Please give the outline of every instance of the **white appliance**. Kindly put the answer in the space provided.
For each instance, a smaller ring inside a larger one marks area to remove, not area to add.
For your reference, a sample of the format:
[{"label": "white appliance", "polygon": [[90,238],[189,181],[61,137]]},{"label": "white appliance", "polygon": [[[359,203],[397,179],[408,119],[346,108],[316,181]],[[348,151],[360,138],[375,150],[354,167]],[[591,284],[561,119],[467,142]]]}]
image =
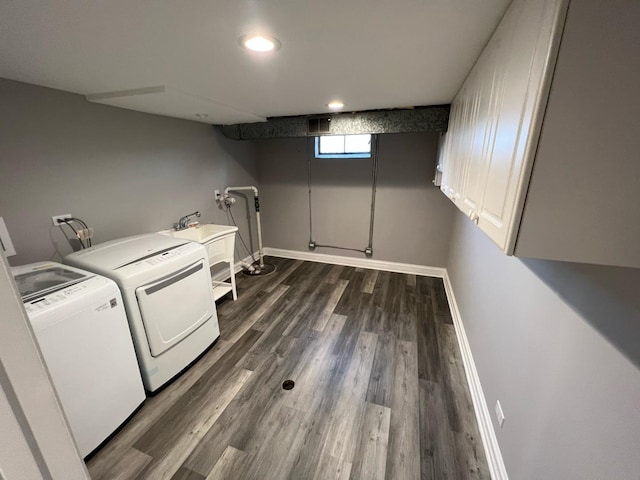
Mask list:
[{"label": "white appliance", "polygon": [[220,334],[211,281],[211,277],[206,249],[201,244],[158,234],[146,234],[106,242],[66,256],[64,262],[108,277],[114,280],[121,289],[144,384],[149,392],[155,391],[183,370],[214,342]]},{"label": "white appliance", "polygon": [[11,268],[45,361],[81,454],[86,456],[97,447],[127,419],[146,398],[138,367],[121,295],[117,285],[109,279],[53,262],[43,262]]}]

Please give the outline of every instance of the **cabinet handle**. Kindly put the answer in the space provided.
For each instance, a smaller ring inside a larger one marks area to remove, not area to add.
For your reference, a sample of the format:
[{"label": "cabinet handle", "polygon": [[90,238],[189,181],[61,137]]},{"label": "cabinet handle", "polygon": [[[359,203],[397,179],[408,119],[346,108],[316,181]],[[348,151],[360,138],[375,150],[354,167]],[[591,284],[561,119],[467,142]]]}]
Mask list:
[{"label": "cabinet handle", "polygon": [[469,216],[470,220],[477,224],[479,219],[479,214],[474,210],[472,210],[469,214]]}]

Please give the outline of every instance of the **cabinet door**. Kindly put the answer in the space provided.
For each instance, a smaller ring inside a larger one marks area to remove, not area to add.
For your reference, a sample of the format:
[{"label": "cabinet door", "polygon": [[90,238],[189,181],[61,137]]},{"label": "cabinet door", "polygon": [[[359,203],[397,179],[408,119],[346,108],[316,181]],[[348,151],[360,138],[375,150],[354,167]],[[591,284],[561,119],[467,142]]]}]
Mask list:
[{"label": "cabinet door", "polygon": [[467,79],[469,86],[470,97],[469,101],[470,105],[468,118],[469,126],[468,130],[464,133],[465,137],[464,143],[467,151],[461,192],[462,198],[459,206],[462,211],[474,221],[477,221],[477,214],[483,190],[487,160],[485,145],[492,83],[491,72],[483,61],[488,55],[484,53],[480,60]]},{"label": "cabinet door", "polygon": [[474,193],[470,195],[475,199],[475,192],[478,188],[474,173],[477,169],[479,164],[474,161],[473,154],[473,146],[476,132],[478,107],[480,103],[479,91],[476,85],[477,76],[474,68],[452,103],[450,118],[450,126],[442,156],[443,176],[441,190],[463,211],[470,216],[475,210],[475,204],[469,205],[467,189],[472,189]]},{"label": "cabinet door", "polygon": [[458,146],[459,150],[458,157],[459,167],[457,173],[457,190],[454,198],[454,202],[460,209],[464,211],[465,183],[466,173],[470,166],[469,162],[471,158],[471,148],[473,136],[475,99],[474,94],[474,86],[472,82],[466,81],[461,91],[461,122],[458,134]]},{"label": "cabinet door", "polygon": [[515,0],[495,33],[500,45],[492,68],[494,73],[489,127],[490,131],[486,138],[488,150],[483,193],[478,212],[478,225],[495,243],[508,253],[512,254],[532,164],[535,147],[539,136],[540,120],[548,92],[548,85],[557,47],[557,28],[560,12],[566,12],[566,4],[561,0],[539,0],[535,1]]},{"label": "cabinet door", "polygon": [[452,104],[450,111],[448,132],[443,135],[441,151],[439,155],[438,166],[439,169],[442,174],[440,186],[441,191],[448,197],[450,197],[452,172],[452,145],[454,133],[452,133],[453,125],[455,118],[455,104]]},{"label": "cabinet door", "polygon": [[461,95],[458,95],[452,103],[450,114],[449,126],[449,130],[446,135],[443,147],[444,151],[442,155],[442,178],[441,189],[445,195],[455,202],[459,195],[459,179],[461,167],[459,130],[461,129],[462,113]]}]

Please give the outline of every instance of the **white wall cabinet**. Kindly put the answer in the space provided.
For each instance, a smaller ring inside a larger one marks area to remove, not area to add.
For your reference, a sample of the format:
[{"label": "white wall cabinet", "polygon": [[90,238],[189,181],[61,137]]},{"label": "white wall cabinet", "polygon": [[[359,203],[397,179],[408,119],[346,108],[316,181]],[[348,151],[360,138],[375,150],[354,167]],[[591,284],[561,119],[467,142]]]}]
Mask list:
[{"label": "white wall cabinet", "polygon": [[[636,201],[640,182],[640,56],[637,49],[640,44],[640,1],[617,0],[605,7],[597,0],[514,0],[452,103],[449,127],[440,157],[442,176],[441,190],[507,254],[548,259],[640,267],[640,204]],[[610,192],[599,183],[604,179],[612,180]]]},{"label": "white wall cabinet", "polygon": [[513,253],[515,232],[520,219],[520,202],[528,183],[531,162],[526,161],[538,138],[540,107],[546,99],[551,71],[557,50],[559,31],[564,19],[567,3],[563,0],[514,0],[452,103],[450,126],[444,145],[442,189],[456,205],[507,253]]}]

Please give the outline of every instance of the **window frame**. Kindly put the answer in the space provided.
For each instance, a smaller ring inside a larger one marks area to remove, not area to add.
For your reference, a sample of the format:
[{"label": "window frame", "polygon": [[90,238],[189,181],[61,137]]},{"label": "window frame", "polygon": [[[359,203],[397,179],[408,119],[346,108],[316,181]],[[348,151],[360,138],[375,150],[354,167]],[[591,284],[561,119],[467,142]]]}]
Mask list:
[{"label": "window frame", "polygon": [[[373,136],[374,135],[370,134],[369,152],[340,153],[320,153],[320,140],[321,136],[315,136],[315,158],[320,159],[367,159],[372,158],[372,146]],[[346,137],[348,135],[333,135],[336,136]]]}]

